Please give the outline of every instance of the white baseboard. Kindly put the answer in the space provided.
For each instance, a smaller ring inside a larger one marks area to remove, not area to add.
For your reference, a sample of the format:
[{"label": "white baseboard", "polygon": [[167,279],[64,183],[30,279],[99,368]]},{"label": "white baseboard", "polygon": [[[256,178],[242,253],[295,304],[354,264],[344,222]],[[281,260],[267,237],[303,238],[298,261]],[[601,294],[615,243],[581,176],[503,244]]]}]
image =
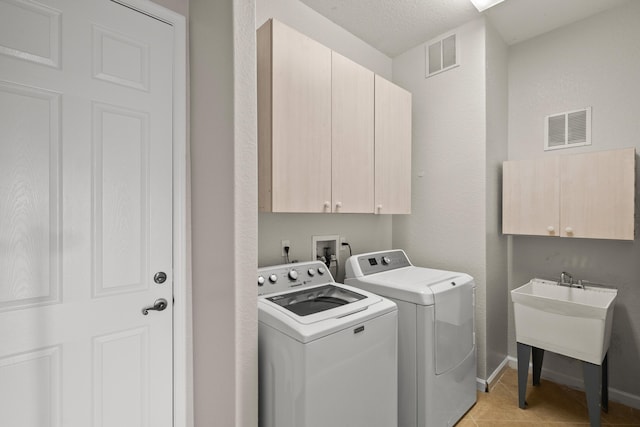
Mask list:
[{"label": "white baseboard", "polygon": [[484,392],[488,392],[491,387],[493,386],[495,381],[499,378],[501,374],[507,366],[509,362],[509,357],[505,358],[486,380],[480,378],[476,378],[477,390]]},{"label": "white baseboard", "polygon": [[489,388],[491,388],[494,384],[499,378],[508,365],[509,361],[508,357],[506,357],[491,374],[486,381]]},{"label": "white baseboard", "polygon": [[[578,378],[547,369],[543,368],[540,376],[545,379],[550,380],[556,383],[565,385],[572,388],[584,391],[584,383],[582,378]],[[640,409],[640,397],[611,387],[609,387],[609,400],[620,403],[633,408]],[[517,370],[517,358],[510,356],[508,358],[509,367]],[[533,370],[530,362],[529,367],[529,371]]]}]

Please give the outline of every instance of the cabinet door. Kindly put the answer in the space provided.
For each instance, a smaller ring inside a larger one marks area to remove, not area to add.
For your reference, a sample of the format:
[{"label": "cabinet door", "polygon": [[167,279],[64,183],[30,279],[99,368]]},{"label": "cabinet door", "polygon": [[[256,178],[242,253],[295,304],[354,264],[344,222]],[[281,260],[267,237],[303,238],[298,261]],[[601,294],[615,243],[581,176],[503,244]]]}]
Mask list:
[{"label": "cabinet door", "polygon": [[332,211],[340,213],[372,213],[374,205],[374,73],[354,62],[335,52],[332,53]]},{"label": "cabinet door", "polygon": [[375,213],[384,214],[410,214],[411,205],[411,94],[407,91],[381,77],[376,75],[375,80]]},{"label": "cabinet door", "polygon": [[331,192],[331,50],[306,36],[275,20],[270,20],[258,32],[258,49],[259,141],[261,210],[277,212],[322,212],[330,210]]},{"label": "cabinet door", "polygon": [[635,154],[635,148],[582,154],[563,157],[561,169],[561,201],[560,205],[562,233],[563,237],[581,237],[630,240],[634,240]]},{"label": "cabinet door", "polygon": [[559,236],[559,209],[560,191],[558,169],[558,157],[518,161],[507,161],[503,163],[503,206],[502,233],[507,234],[513,234]]}]

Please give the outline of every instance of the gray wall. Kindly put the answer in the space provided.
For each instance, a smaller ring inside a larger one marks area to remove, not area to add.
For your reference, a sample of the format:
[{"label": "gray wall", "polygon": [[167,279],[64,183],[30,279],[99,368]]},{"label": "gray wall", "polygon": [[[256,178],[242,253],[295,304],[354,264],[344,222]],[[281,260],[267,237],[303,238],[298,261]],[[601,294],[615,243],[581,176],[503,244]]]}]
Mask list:
[{"label": "gray wall", "polygon": [[391,80],[392,64],[391,59],[363,41],[298,0],[256,0],[256,28],[260,27],[264,22],[271,18],[275,18],[335,51],[386,78]]},{"label": "gray wall", "polygon": [[393,217],[393,245],[404,248],[414,264],[470,273],[476,281],[476,323],[478,367],[477,376],[485,380],[505,358],[507,350],[506,335],[506,240],[497,235],[499,204],[499,165],[506,156],[506,47],[492,29],[488,29],[483,18],[456,28],[460,67],[425,79],[425,46],[421,45],[393,58],[393,80],[413,92],[412,215]]},{"label": "gray wall", "polygon": [[[359,214],[300,214],[260,213],[258,223],[258,265],[263,266],[284,263],[285,259],[281,255],[281,240],[289,240],[291,244],[290,260],[306,261],[311,259],[312,235],[337,235],[346,237],[354,253],[387,249],[391,248],[391,217],[387,215]],[[392,67],[391,59],[297,0],[256,0],[256,28],[270,18],[275,18],[384,77],[390,80]],[[340,269],[337,280],[342,282],[344,275],[343,263],[348,256],[348,250],[342,250],[339,254]],[[346,182],[342,185],[350,185]]]},{"label": "gray wall", "polygon": [[[640,2],[633,1],[619,7],[512,47],[509,52],[509,159],[518,159],[628,147],[640,148],[640,24]],[[634,242],[600,240],[514,236],[512,242],[510,289],[514,288],[535,277],[557,277],[561,271],[570,271],[575,277],[613,285],[619,289],[615,310],[609,360],[610,386],[615,390],[612,397],[618,399],[625,396],[616,391],[631,394],[636,406],[640,405],[640,278],[640,243],[637,238]],[[592,146],[567,149],[560,152],[543,153],[543,116],[592,105]],[[551,354],[545,356],[544,368],[551,374],[568,383],[582,384],[582,373],[579,363],[564,357]],[[509,327],[509,354],[516,357],[515,337],[512,311],[510,306]],[[637,221],[640,198],[636,193],[636,235],[639,229]]]},{"label": "gray wall", "polygon": [[507,158],[508,136],[508,86],[507,82],[508,56],[508,48],[495,29],[489,23],[486,27],[486,124],[487,135],[486,144],[486,260],[487,267],[486,290],[486,333],[487,347],[486,351],[487,377],[494,373],[504,361],[508,351],[508,258],[507,237],[501,234],[502,162]]},{"label": "gray wall", "polygon": [[193,298],[194,417],[196,426],[257,426],[257,319],[255,282],[257,219],[256,101],[254,7],[254,0],[190,0],[191,162],[192,252]]}]

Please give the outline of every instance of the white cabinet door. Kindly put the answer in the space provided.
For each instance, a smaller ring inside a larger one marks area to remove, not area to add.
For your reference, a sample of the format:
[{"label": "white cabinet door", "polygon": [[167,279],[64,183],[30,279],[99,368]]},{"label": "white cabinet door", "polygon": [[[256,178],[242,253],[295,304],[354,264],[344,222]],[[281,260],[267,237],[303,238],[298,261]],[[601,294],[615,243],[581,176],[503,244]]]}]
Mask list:
[{"label": "white cabinet door", "polygon": [[542,235],[581,238],[634,240],[635,174],[635,148],[625,149],[559,156],[530,160],[509,161],[503,162],[503,234]]},{"label": "white cabinet door", "polygon": [[268,20],[257,32],[258,102],[258,176],[259,210],[269,212],[315,212],[405,214],[411,210],[411,94],[403,89],[276,20]]},{"label": "white cabinet door", "polygon": [[503,212],[502,233],[507,234],[516,234],[554,236],[560,236],[560,221],[559,216],[560,204],[560,194],[559,165],[558,156],[539,159],[519,161],[507,161],[503,163]]},{"label": "white cabinet door", "polygon": [[[0,424],[24,427],[77,427],[172,426],[172,101],[173,31],[172,26],[108,0],[0,0],[0,343]],[[169,307],[143,315],[141,309],[164,297]],[[154,283],[153,274],[162,271],[168,276],[163,284]]]},{"label": "white cabinet door", "polygon": [[411,93],[381,77],[376,75],[375,80],[375,214],[408,214],[411,210],[411,119],[412,109]]},{"label": "white cabinet door", "polygon": [[372,213],[374,204],[374,73],[354,62],[335,52],[332,52],[332,211],[339,213]]},{"label": "white cabinet door", "polygon": [[331,50],[276,20],[270,20],[258,30],[258,73],[259,173],[259,207],[261,211],[284,212],[331,212]]},{"label": "white cabinet door", "polygon": [[561,179],[560,220],[562,228],[561,232],[563,237],[580,237],[630,240],[634,240],[635,153],[634,147],[628,149],[604,151],[568,156],[562,158],[560,175]]}]

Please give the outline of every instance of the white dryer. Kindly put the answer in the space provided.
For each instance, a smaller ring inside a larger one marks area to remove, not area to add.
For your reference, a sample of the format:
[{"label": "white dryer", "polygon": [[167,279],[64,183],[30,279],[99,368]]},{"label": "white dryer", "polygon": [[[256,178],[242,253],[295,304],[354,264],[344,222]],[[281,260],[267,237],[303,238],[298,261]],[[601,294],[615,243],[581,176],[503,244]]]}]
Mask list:
[{"label": "white dryer", "polygon": [[461,273],[413,266],[403,250],[393,250],[351,256],[346,262],[345,284],[364,289],[392,300],[398,305],[398,336],[399,427],[434,427],[453,426],[476,401],[476,365],[474,320],[475,298],[475,284],[471,276]]},{"label": "white dryer", "polygon": [[259,360],[259,426],[264,427],[383,427],[397,426],[397,306],[389,300],[361,289],[335,283],[323,262],[315,261],[258,268]]}]

